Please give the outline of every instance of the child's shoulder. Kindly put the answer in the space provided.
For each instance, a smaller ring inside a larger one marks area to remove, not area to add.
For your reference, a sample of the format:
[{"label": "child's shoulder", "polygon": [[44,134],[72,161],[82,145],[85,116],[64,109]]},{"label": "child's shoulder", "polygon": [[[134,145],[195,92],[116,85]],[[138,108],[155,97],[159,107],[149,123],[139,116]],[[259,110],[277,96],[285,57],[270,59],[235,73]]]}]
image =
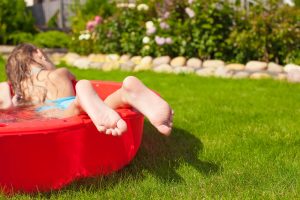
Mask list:
[{"label": "child's shoulder", "polygon": [[42,70],[38,75],[36,78],[37,81],[49,82],[53,84],[53,83],[59,85],[64,84],[72,80],[71,74],[67,68],[57,68],[59,69],[51,70]]},{"label": "child's shoulder", "polygon": [[70,73],[68,69],[66,68],[59,68],[54,70],[48,71],[47,77],[48,75],[50,79],[53,80],[65,78],[69,78],[68,77]]}]

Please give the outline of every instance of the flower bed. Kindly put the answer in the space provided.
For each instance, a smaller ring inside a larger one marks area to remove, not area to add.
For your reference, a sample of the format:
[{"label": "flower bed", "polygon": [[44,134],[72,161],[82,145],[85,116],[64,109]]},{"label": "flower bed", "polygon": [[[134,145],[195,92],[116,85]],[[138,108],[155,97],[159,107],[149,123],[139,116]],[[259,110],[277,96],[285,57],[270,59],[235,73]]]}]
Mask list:
[{"label": "flower bed", "polygon": [[[269,0],[267,4],[268,10],[262,5],[254,6],[247,14],[242,10],[237,9],[235,5],[231,4],[226,1],[205,0],[166,1],[136,1],[137,4],[130,3],[110,4],[109,9],[104,6],[99,6],[99,10],[92,13],[80,6],[75,10],[78,15],[74,16],[73,25],[73,38],[70,50],[81,54],[100,53],[108,54],[115,53],[157,57],[167,55],[172,57],[183,56],[188,58],[197,57],[202,60],[215,59],[220,59],[232,62],[240,62],[245,63],[250,60],[259,60],[284,64],[292,62],[300,64],[300,28],[299,8],[280,5]],[[88,1],[86,7],[93,1]],[[108,10],[111,12],[103,12]]]}]

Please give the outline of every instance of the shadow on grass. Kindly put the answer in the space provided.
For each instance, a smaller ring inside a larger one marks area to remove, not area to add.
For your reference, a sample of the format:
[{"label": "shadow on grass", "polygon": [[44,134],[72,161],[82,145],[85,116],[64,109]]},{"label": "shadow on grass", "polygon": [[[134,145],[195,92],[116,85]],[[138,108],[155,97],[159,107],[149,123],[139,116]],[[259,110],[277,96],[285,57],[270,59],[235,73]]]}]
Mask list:
[{"label": "shadow on grass", "polygon": [[160,134],[146,121],[144,128],[143,140],[140,148],[135,158],[128,166],[117,172],[107,176],[102,176],[98,177],[81,179],[74,182],[70,185],[60,191],[43,194],[46,196],[57,193],[60,193],[64,191],[77,191],[81,189],[91,191],[95,191],[108,189],[116,185],[121,182],[127,182],[145,179],[145,175],[150,174],[165,183],[180,182],[184,182],[184,179],[175,171],[182,165],[189,165],[205,176],[208,176],[219,172],[220,166],[212,162],[204,161],[199,159],[199,155],[203,150],[203,145],[201,141],[192,134],[182,129],[174,127],[171,137],[165,137]]}]

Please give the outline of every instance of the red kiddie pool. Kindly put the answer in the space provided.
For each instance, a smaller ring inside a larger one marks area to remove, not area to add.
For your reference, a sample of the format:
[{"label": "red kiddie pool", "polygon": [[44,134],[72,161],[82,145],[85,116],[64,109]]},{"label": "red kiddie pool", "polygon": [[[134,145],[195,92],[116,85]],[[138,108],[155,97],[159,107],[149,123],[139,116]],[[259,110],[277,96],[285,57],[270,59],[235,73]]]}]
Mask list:
[{"label": "red kiddie pool", "polygon": [[[92,122],[87,115],[83,115],[62,119],[37,119],[29,121],[9,123],[0,123],[0,190],[7,192],[14,192],[19,191],[26,192],[47,191],[61,188],[75,179],[80,178],[108,174],[120,169],[126,165],[134,158],[140,145],[142,137],[144,117],[139,113],[129,108],[124,108],[116,110],[126,122],[129,129],[121,136],[113,136],[98,132]],[[92,81],[93,85],[95,89],[102,99],[114,91],[121,87],[121,83],[97,81]]]}]

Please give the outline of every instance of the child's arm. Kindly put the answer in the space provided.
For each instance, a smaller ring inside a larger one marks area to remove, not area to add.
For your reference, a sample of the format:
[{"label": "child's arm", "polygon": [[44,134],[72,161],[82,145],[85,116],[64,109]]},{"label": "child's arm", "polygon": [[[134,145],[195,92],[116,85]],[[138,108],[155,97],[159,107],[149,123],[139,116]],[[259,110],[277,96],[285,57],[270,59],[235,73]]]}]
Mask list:
[{"label": "child's arm", "polygon": [[13,103],[11,95],[10,87],[8,83],[6,82],[1,82],[0,85],[0,109],[8,109],[12,107],[13,107]]}]

